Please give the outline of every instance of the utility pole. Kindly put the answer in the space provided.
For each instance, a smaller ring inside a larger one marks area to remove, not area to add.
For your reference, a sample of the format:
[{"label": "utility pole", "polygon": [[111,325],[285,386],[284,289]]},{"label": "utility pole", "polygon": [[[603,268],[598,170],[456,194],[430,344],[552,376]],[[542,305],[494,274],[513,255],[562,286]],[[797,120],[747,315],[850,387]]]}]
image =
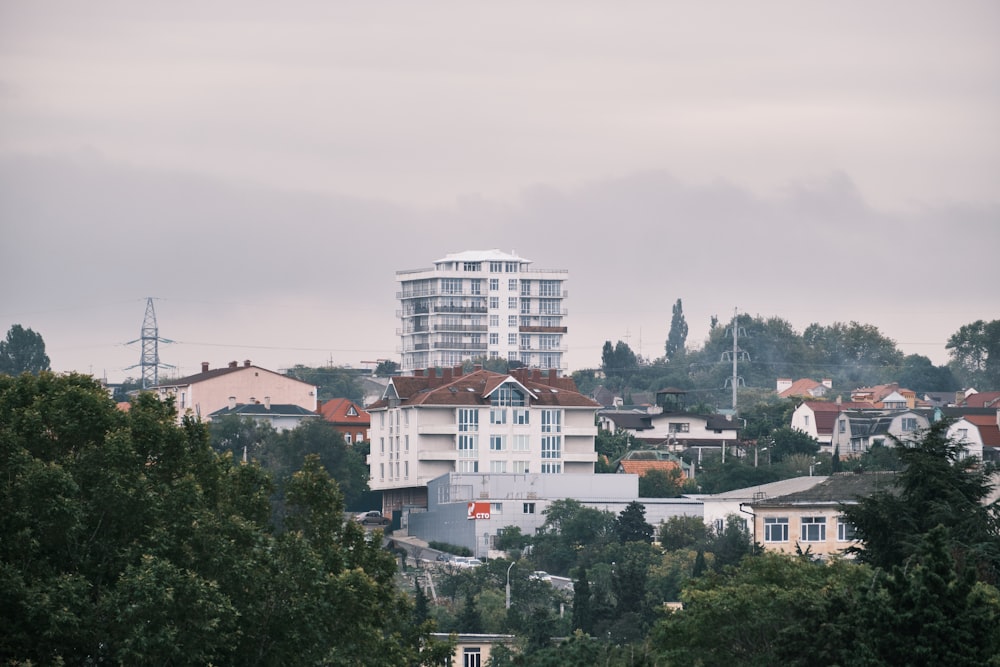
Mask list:
[{"label": "utility pole", "polygon": [[158,352],[158,346],[159,342],[170,343],[174,341],[159,337],[155,312],[153,304],[153,297],[148,297],[141,333],[141,338],[131,341],[125,344],[132,344],[142,341],[142,351],[139,364],[128,367],[125,370],[141,367],[142,371],[142,388],[146,389],[158,385],[158,368],[165,368],[171,369],[175,366],[160,363]]}]

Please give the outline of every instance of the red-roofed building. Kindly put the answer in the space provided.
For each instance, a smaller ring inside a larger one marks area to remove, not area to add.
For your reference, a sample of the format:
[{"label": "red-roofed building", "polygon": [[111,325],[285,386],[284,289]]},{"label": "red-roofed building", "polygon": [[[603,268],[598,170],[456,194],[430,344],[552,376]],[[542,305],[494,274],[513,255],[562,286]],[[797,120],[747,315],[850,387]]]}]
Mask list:
[{"label": "red-roofed building", "polygon": [[874,409],[874,405],[868,402],[848,402],[844,403],[824,401],[803,401],[793,413],[790,427],[813,437],[821,444],[822,450],[832,452],[832,442],[834,430],[838,415],[845,410]]},{"label": "red-roofed building", "polygon": [[780,398],[802,397],[803,398],[819,398],[825,396],[832,387],[832,379],[825,379],[821,382],[806,378],[793,381],[791,378],[779,378],[776,383],[776,390]]},{"label": "red-roofed building", "polygon": [[594,416],[601,405],[578,392],[572,379],[559,377],[554,369],[544,374],[537,369],[517,369],[506,375],[478,368],[466,375],[460,366],[444,369],[439,377],[434,370],[392,378],[381,399],[366,408],[371,417],[370,488],[383,492],[383,511],[392,511],[407,506],[427,507],[427,482],[448,473],[528,474],[537,473],[544,475],[593,474],[597,456],[594,444],[597,429]]},{"label": "red-roofed building", "polygon": [[870,403],[876,408],[899,409],[907,408],[912,409],[916,407],[916,393],[910,389],[901,388],[897,382],[869,387],[857,388],[851,392],[851,401],[856,402],[863,402]]},{"label": "red-roofed building", "polygon": [[682,478],[687,476],[680,462],[662,452],[654,451],[649,452],[641,451],[633,451],[618,461],[615,472],[621,474],[636,474],[643,478],[649,471],[656,470],[669,474],[675,470],[681,473]]},{"label": "red-roofed building", "polygon": [[988,408],[995,407],[1000,408],[1000,391],[988,391],[984,392],[978,392],[969,394],[960,404],[960,407],[975,408]]},{"label": "red-roofed building", "polygon": [[356,403],[347,398],[334,398],[322,403],[318,410],[321,417],[332,424],[335,430],[342,434],[347,444],[358,443],[368,440],[371,421],[370,414]]},{"label": "red-roofed building", "polygon": [[967,456],[975,456],[985,461],[995,461],[1000,460],[1000,410],[992,414],[967,414],[953,422],[949,427],[947,434],[949,438],[964,444]]}]

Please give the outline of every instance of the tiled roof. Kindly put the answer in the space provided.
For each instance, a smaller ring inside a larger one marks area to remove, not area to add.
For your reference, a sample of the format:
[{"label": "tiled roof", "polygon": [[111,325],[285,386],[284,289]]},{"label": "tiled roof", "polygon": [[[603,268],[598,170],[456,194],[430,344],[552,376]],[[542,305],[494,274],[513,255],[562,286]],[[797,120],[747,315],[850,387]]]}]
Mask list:
[{"label": "tiled roof", "polygon": [[[579,393],[572,378],[559,378],[534,372],[530,369],[518,369],[507,375],[481,369],[465,374],[449,372],[442,377],[422,376],[401,376],[392,378],[392,385],[395,389],[402,405],[469,406],[485,406],[490,404],[490,395],[503,381],[516,381],[532,394],[531,403],[536,406],[549,406],[601,408],[597,402]],[[387,407],[388,401],[382,399],[368,407],[369,411]]]},{"label": "tiled roof", "polygon": [[1000,391],[987,391],[968,395],[962,404],[964,407],[996,407],[1000,408]]},{"label": "tiled roof", "polygon": [[844,402],[840,403],[825,401],[805,401],[804,404],[813,411],[815,418],[815,422],[817,433],[823,435],[832,433],[838,417],[841,412],[852,409],[874,409],[873,404],[866,402]]},{"label": "tiled roof", "polygon": [[613,421],[617,428],[632,430],[647,430],[652,428],[651,420],[652,416],[646,413],[628,412],[605,411],[600,413],[600,416]]},{"label": "tiled roof", "polygon": [[780,397],[803,396],[813,396],[812,391],[818,387],[826,387],[821,383],[808,378],[804,378],[794,381],[789,387],[778,394]]},{"label": "tiled roof", "polygon": [[[323,402],[319,407],[318,412],[326,421],[337,424],[360,424],[358,425],[370,424],[370,415],[360,406],[349,399],[345,398],[336,398]],[[358,413],[355,415],[349,415],[348,413],[352,407]]]},{"label": "tiled roof", "polygon": [[207,370],[199,373],[181,378],[161,381],[157,386],[160,387],[171,387],[188,386],[193,384],[233,373],[252,370],[261,371],[286,378],[290,380],[304,384],[309,384],[290,376],[286,376],[254,365],[250,365],[246,362],[242,365],[238,365],[232,361],[228,367]]},{"label": "tiled roof", "polygon": [[1000,447],[1000,427],[998,427],[997,416],[995,415],[968,415],[964,417],[965,420],[975,425],[979,430],[984,446]]}]

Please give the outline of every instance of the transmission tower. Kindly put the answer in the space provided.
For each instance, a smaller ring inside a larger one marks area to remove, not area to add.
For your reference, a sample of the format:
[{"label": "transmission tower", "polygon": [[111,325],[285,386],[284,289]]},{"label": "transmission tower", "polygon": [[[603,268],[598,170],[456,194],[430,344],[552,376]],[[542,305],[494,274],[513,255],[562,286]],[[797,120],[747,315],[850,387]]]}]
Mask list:
[{"label": "transmission tower", "polygon": [[738,309],[734,309],[733,323],[731,333],[733,340],[733,345],[732,352],[722,352],[722,361],[732,360],[732,377],[726,381],[725,385],[731,385],[732,391],[732,408],[734,415],[734,419],[738,415],[737,394],[737,388],[745,385],[743,377],[738,374],[738,361],[750,361],[750,355],[745,351],[739,348],[738,341],[740,335],[746,336],[746,330],[738,325]]},{"label": "transmission tower", "polygon": [[155,312],[152,297],[148,297],[145,312],[140,339],[130,341],[126,344],[133,344],[140,341],[142,345],[142,352],[139,364],[128,367],[126,370],[142,367],[142,388],[146,389],[158,385],[158,372],[160,368],[171,369],[175,366],[160,363],[158,351],[159,342],[170,343],[174,341],[159,337]]}]

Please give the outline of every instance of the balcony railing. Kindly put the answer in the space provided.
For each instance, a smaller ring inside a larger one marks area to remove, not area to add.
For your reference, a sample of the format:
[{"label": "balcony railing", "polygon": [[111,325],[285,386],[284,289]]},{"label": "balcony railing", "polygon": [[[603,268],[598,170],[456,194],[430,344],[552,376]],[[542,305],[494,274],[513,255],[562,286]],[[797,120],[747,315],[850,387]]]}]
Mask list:
[{"label": "balcony railing", "polygon": [[433,332],[487,332],[487,325],[460,325],[436,324],[433,328]]},{"label": "balcony railing", "polygon": [[436,350],[462,350],[485,351],[487,350],[487,343],[461,343],[435,342],[432,347]]}]

